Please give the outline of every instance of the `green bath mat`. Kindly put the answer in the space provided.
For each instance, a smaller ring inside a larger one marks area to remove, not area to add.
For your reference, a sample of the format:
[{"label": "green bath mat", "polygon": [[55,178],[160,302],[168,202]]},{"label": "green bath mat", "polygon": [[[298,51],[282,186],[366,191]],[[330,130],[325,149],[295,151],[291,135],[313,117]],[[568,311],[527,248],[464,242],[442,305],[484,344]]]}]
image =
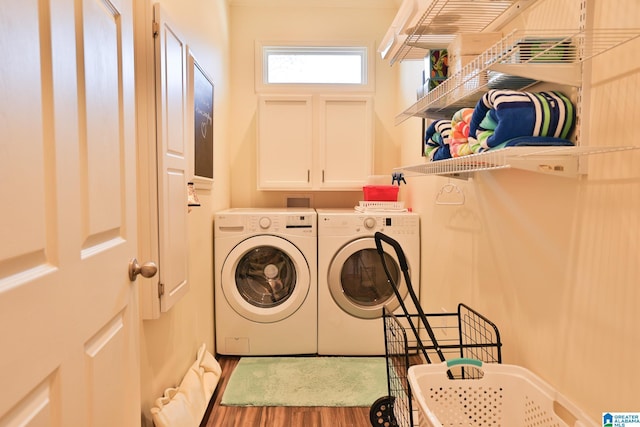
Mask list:
[{"label": "green bath mat", "polygon": [[246,357],[241,359],[234,370],[224,391],[221,403],[228,406],[301,406],[366,407],[371,406],[377,398],[388,395],[385,357]]}]

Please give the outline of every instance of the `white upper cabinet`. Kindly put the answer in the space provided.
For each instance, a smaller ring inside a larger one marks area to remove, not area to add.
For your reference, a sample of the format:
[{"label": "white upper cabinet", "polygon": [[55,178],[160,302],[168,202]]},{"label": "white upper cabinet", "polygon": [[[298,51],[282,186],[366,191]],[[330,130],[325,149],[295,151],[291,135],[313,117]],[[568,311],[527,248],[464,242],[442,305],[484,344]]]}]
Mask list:
[{"label": "white upper cabinet", "polygon": [[[320,179],[318,184],[322,187],[331,189],[352,188],[360,190],[365,183],[368,176],[372,174],[372,166],[373,126],[372,119],[373,113],[372,98],[367,96],[355,96],[351,97],[339,96],[321,96],[319,100],[319,160],[316,170],[316,179]],[[321,175],[317,176],[318,171]]]},{"label": "white upper cabinet", "polygon": [[313,112],[311,96],[302,95],[270,96],[259,97],[258,118],[258,146],[257,161],[258,189],[305,189],[311,187],[311,172],[313,156],[312,131]]},{"label": "white upper cabinet", "polygon": [[368,176],[372,174],[373,132],[373,101],[371,96],[341,95],[263,95],[259,97],[258,116],[258,190],[361,190]]}]

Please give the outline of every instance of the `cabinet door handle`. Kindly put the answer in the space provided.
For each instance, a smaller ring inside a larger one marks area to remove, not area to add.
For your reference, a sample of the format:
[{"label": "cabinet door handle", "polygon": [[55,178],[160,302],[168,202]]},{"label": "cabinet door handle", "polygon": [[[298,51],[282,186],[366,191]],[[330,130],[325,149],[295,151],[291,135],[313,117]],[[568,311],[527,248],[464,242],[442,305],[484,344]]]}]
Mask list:
[{"label": "cabinet door handle", "polygon": [[309,184],[310,180],[310,170],[308,170],[307,173],[307,181]]},{"label": "cabinet door handle", "polygon": [[322,170],[322,183],[326,182],[325,181],[325,172],[326,171]]}]

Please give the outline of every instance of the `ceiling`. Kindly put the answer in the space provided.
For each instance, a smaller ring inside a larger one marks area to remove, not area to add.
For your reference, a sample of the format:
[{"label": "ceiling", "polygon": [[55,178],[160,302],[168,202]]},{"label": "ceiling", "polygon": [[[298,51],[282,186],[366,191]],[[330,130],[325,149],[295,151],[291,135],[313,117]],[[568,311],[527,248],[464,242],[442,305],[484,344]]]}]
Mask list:
[{"label": "ceiling", "polygon": [[228,5],[233,6],[274,7],[326,7],[354,7],[361,8],[365,7],[376,8],[389,8],[398,9],[403,0],[228,0]]}]

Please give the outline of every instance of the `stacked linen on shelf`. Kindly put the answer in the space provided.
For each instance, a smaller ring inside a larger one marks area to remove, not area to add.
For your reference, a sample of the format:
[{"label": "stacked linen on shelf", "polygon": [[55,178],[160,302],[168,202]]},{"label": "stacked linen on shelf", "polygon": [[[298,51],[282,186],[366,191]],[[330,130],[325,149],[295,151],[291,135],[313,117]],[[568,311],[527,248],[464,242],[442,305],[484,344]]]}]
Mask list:
[{"label": "stacked linen on shelf", "polygon": [[369,213],[392,212],[408,212],[408,209],[404,207],[404,202],[399,201],[393,202],[371,201],[360,201],[358,206],[353,207],[355,211],[361,213]]},{"label": "stacked linen on shelf", "polygon": [[486,92],[476,105],[471,121],[469,131],[478,141],[481,151],[508,146],[529,145],[574,145],[568,138],[576,122],[575,109],[569,98],[557,91],[532,93],[509,90],[493,89]]},{"label": "stacked linen on shelf", "polygon": [[480,149],[476,139],[470,136],[470,123],[474,110],[473,108],[462,108],[453,115],[451,120],[442,119],[432,122],[425,131],[424,146],[424,155],[432,161],[443,160],[475,153]]},{"label": "stacked linen on shelf", "polygon": [[491,89],[479,100],[474,108],[464,108],[457,111],[450,120],[437,120],[431,123],[425,132],[424,145],[424,154],[432,161],[447,159],[510,146],[570,146],[574,144],[568,139],[575,125],[576,118],[575,109],[569,98],[559,92],[524,92],[502,89]]},{"label": "stacked linen on shelf", "polygon": [[470,132],[470,124],[474,109],[468,108],[464,108],[457,111],[453,116],[451,121],[452,133],[449,142],[450,150],[452,157],[458,157],[474,153],[475,146],[477,145],[474,138],[469,138]]},{"label": "stacked linen on shelf", "polygon": [[431,160],[440,160],[450,158],[451,156],[449,144],[449,140],[451,133],[451,120],[446,120],[442,119],[433,121],[428,127],[425,132],[424,155]]}]

